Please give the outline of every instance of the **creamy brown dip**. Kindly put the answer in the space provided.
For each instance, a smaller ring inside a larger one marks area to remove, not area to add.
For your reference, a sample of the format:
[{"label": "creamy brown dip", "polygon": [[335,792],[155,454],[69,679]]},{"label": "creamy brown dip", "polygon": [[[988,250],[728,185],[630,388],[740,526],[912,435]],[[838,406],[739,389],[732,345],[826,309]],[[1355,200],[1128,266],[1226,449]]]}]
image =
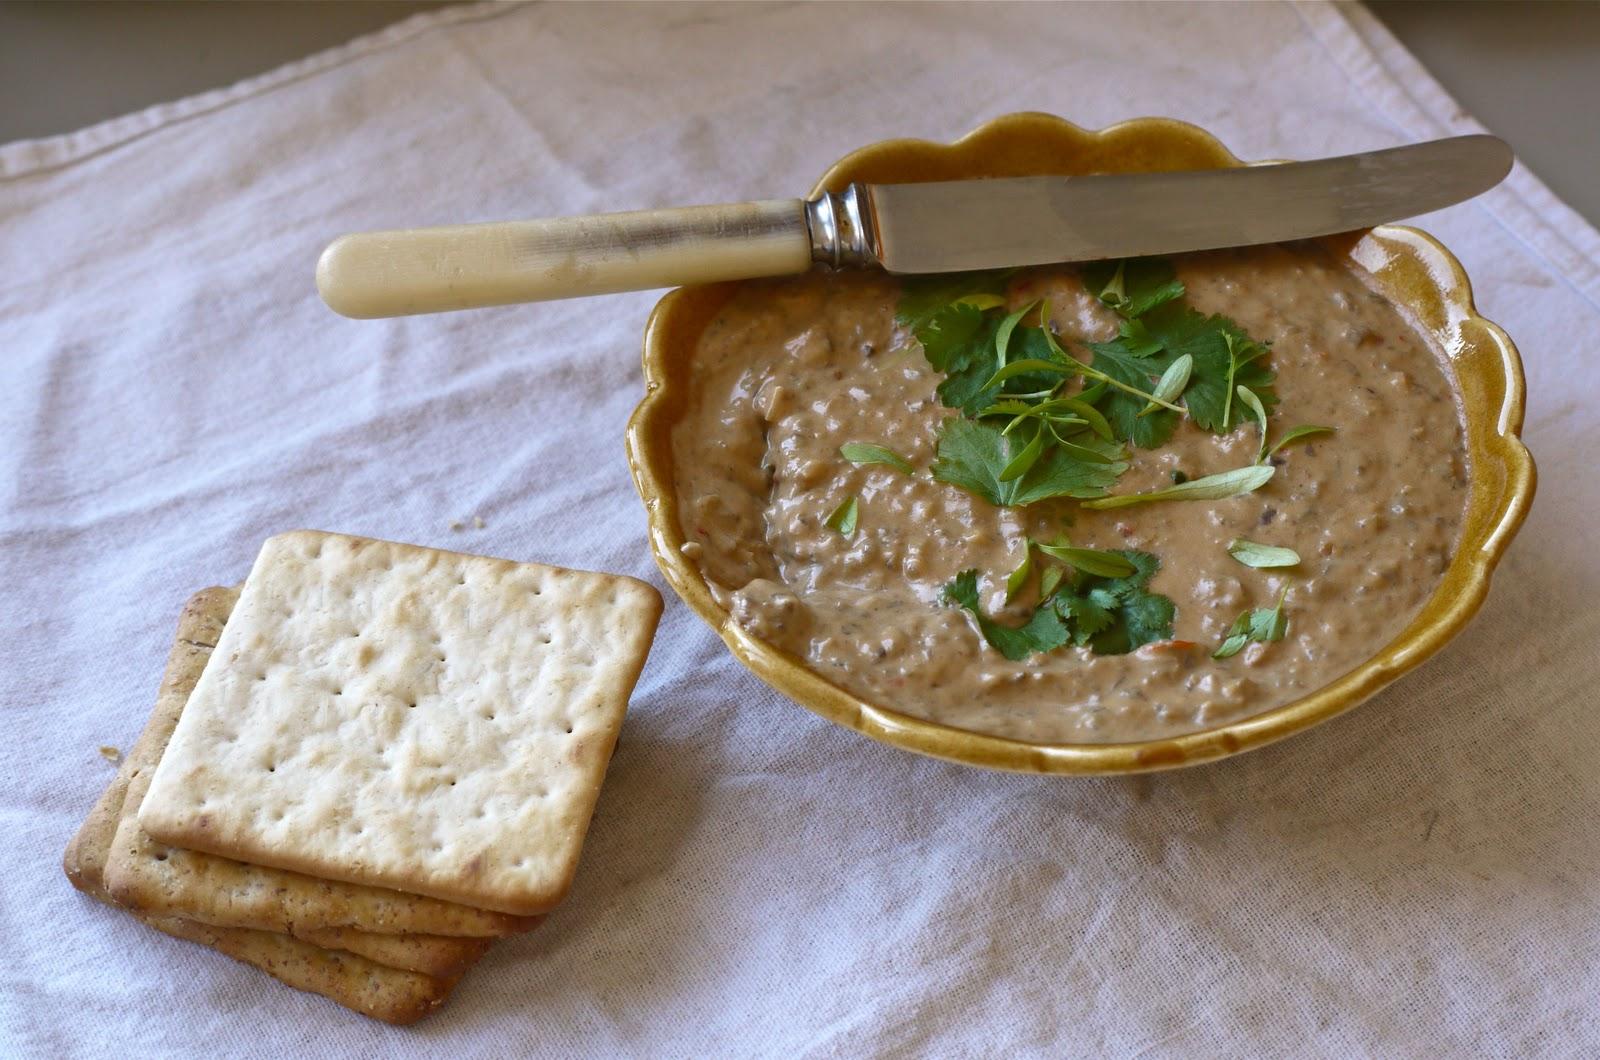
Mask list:
[{"label": "creamy brown dip", "polygon": [[[884,277],[818,275],[745,286],[704,331],[695,353],[690,406],[672,438],[686,554],[701,566],[716,600],[749,632],[792,654],[829,680],[879,705],[961,728],[1036,742],[1109,742],[1175,735],[1261,712],[1321,687],[1369,657],[1403,628],[1430,594],[1455,548],[1468,487],[1459,408],[1436,355],[1397,311],[1353,273],[1314,247],[1273,247],[1175,258],[1190,306],[1234,318],[1254,338],[1269,342],[1281,402],[1271,418],[1273,438],[1295,424],[1327,424],[1339,430],[1280,451],[1276,476],[1256,493],[1218,501],[1184,501],[1096,511],[1067,500],[1001,509],[929,476],[939,422],[954,414],[933,393],[941,378],[894,316],[898,284]],[[1022,561],[1026,538],[1052,540],[1066,527],[1075,546],[1146,549],[1162,561],[1150,589],[1175,601],[1174,641],[1105,656],[1072,646],[1013,662],[985,643],[967,612],[941,604],[941,589],[965,568],[980,570],[984,610],[1014,625],[1038,603],[1033,588],[1006,607],[1004,577]],[[1132,466],[1111,491],[1119,494],[1168,487],[1177,469],[1193,477],[1249,465],[1260,438],[1253,423],[1220,437],[1185,422],[1159,450],[1128,449]],[[1068,268],[1021,272],[1007,294],[1012,308],[1046,296],[1066,347],[1114,338],[1118,323]],[[1287,582],[1288,635],[1218,661],[1210,655],[1243,609],[1270,606]],[[1230,557],[1225,546],[1238,537],[1297,550],[1303,562],[1289,570],[1253,570]],[[918,466],[917,476],[842,459],[838,446],[851,441],[888,445]],[[848,539],[823,523],[852,494],[859,499],[859,530]]]}]

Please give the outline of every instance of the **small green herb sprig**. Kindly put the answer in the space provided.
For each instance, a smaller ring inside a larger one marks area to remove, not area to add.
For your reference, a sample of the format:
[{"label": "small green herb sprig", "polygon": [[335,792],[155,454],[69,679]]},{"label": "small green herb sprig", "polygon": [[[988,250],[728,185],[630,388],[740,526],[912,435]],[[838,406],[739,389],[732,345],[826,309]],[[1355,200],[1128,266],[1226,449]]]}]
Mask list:
[{"label": "small green herb sprig", "polygon": [[1214,659],[1224,659],[1237,654],[1252,642],[1275,642],[1283,639],[1288,629],[1288,619],[1284,611],[1284,603],[1289,586],[1286,581],[1274,607],[1253,609],[1242,613],[1229,628],[1222,643],[1213,653]]},{"label": "small green herb sprig", "polygon": [[[983,612],[979,599],[977,570],[964,570],[943,589],[943,600],[972,614],[984,639],[1008,659],[1019,660],[1035,653],[1054,651],[1069,644],[1087,647],[1099,654],[1125,654],[1145,644],[1172,639],[1175,606],[1169,598],[1149,592],[1146,586],[1159,568],[1159,560],[1150,553],[1133,550],[1105,551],[1030,543],[1020,571],[1030,567],[1034,549],[1070,565],[1051,567],[1040,578],[1041,601],[1022,626],[1005,626]],[[1008,579],[1008,598],[1014,594],[1012,580]],[[1115,576],[1090,570],[1125,572]]]}]

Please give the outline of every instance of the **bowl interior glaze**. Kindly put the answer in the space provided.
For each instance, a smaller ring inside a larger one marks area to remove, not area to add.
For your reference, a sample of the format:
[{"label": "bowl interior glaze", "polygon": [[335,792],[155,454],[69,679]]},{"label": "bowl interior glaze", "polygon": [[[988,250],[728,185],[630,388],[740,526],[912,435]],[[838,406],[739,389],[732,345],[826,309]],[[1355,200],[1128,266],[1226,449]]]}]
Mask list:
[{"label": "bowl interior glaze", "polygon": [[[1405,630],[1363,664],[1307,696],[1260,714],[1181,736],[1114,744],[1034,744],[952,728],[868,702],[809,671],[802,661],[744,632],[714,600],[698,568],[682,554],[670,431],[686,411],[689,357],[702,330],[733,294],[736,284],[682,288],[663,297],[650,318],[644,340],[645,395],[629,422],[627,437],[629,464],[648,513],[651,548],[668,583],[720,636],[734,655],[762,679],[803,706],[844,727],[904,749],[977,766],[1038,773],[1107,774],[1156,770],[1206,762],[1269,743],[1349,710],[1436,652],[1473,617],[1487,593],[1492,571],[1529,509],[1536,484],[1533,460],[1519,438],[1524,412],[1524,379],[1519,355],[1505,332],[1476,313],[1466,273],[1449,251],[1422,231],[1385,225],[1367,232],[1328,238],[1324,245],[1362,272],[1445,354],[1464,412],[1472,480],[1458,549],[1432,596]],[[971,178],[1219,168],[1244,164],[1203,129],[1170,119],[1142,118],[1092,132],[1050,115],[1026,113],[1000,117],[950,145],[911,139],[884,141],[855,151],[831,167],[813,190],[838,190],[853,181],[889,183]]]}]

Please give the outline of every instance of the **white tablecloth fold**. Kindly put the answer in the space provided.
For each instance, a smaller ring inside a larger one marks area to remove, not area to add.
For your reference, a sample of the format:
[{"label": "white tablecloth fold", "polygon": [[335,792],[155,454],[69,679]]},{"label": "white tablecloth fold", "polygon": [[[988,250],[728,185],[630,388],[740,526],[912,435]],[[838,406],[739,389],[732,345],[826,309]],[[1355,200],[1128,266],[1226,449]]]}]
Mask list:
[{"label": "white tablecloth fold", "polygon": [[702,623],[672,598],[615,760],[573,896],[537,933],[499,946],[442,1012],[411,1032],[375,1025],[84,901],[58,871],[61,849],[111,771],[97,747],[129,744],[149,709],[178,608],[193,588],[240,579],[265,535],[303,525],[657,578],[620,438],[640,389],[636,347],[652,294],[384,322],[343,321],[316,300],[310,269],[324,241],[342,230],[800,194],[837,155],[887,135],[951,138],[1007,110],[1047,109],[1092,127],[1147,113],[1197,121],[1246,157],[1313,157],[1478,129],[1364,10],[1316,5],[1027,6],[573,5],[468,8],[429,16],[239,85],[57,138],[0,147],[0,655],[6,728],[0,744],[0,830],[13,854],[0,895],[0,1052],[46,1056],[271,1054],[832,1055],[1592,1054],[1600,1043],[1600,770],[1596,770],[1600,565],[1592,544],[1600,422],[1600,237],[1523,170],[1490,196],[1422,220],[1468,265],[1484,310],[1520,342],[1531,389],[1527,437],[1541,464],[1541,495],[1479,621],[1429,666],[1344,720],[1224,764],[1151,778],[1075,781],[992,774],[908,756],[831,726],[774,694],[733,662]]}]

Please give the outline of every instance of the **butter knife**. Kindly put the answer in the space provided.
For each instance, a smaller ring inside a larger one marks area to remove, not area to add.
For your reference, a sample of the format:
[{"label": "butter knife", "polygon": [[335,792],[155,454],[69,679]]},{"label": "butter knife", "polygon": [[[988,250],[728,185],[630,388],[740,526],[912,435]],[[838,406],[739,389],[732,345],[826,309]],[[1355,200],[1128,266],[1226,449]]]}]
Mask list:
[{"label": "butter knife", "polygon": [[1506,176],[1514,159],[1508,145],[1491,135],[1471,135],[1328,159],[1199,171],[975,180],[886,185],[856,184],[808,200],[782,199],[574,217],[347,234],[328,245],[317,265],[317,285],[327,305],[347,317],[377,318],[798,273],[814,266],[878,268],[904,274],[958,271],[1182,252],[1285,241],[1354,230],[1439,209],[1487,191]]}]

